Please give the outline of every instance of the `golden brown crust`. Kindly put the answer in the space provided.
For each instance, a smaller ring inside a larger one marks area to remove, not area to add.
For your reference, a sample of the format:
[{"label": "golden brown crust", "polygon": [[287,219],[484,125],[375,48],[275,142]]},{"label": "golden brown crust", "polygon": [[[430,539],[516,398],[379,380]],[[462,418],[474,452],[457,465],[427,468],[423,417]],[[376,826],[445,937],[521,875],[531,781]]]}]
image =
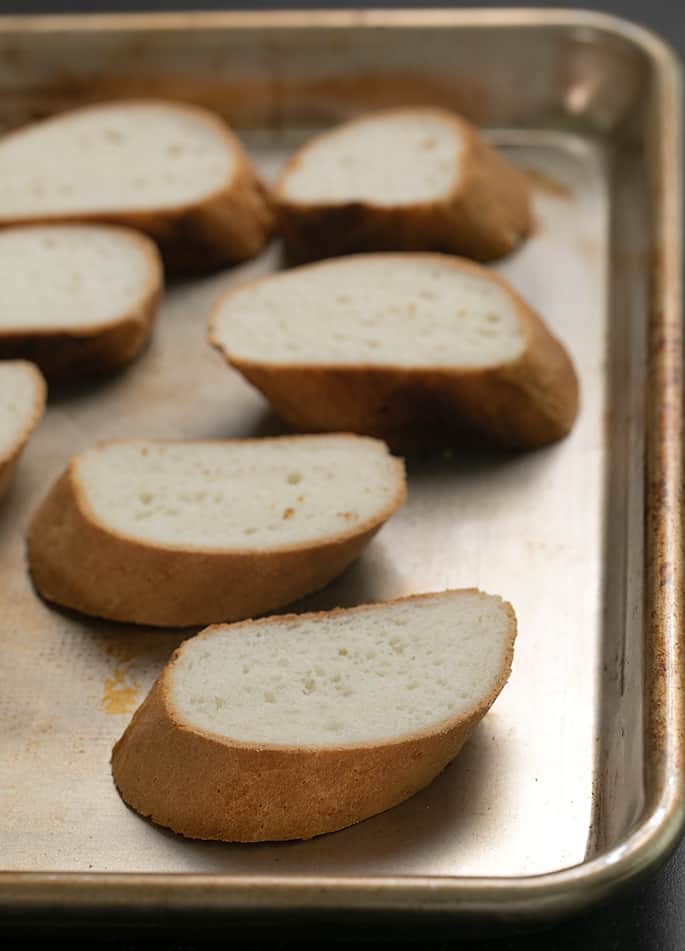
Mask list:
[{"label": "golden brown crust", "polygon": [[[298,202],[287,197],[287,178],[312,143],[306,144],[291,157],[274,187],[273,194],[278,224],[291,259],[300,262],[355,252],[372,251],[437,251],[462,255],[480,261],[488,261],[507,255],[533,228],[528,184],[525,176],[483,140],[471,124],[451,113],[436,109],[391,109],[374,113],[376,119],[406,113],[433,114],[452,125],[465,145],[461,160],[463,170],[452,191],[441,200],[397,206],[358,202],[324,204]],[[336,135],[343,128],[362,123],[369,118],[367,114],[319,136],[316,141]]]},{"label": "golden brown crust", "polygon": [[[123,799],[135,810],[156,823],[192,838],[245,842],[310,838],[349,826],[400,803],[431,782],[456,755],[503,688],[510,674],[517,623],[511,606],[504,603],[509,619],[508,643],[495,687],[468,713],[434,725],[430,729],[390,741],[343,747],[300,747],[252,746],[198,730],[183,723],[170,702],[168,687],[170,673],[182,647],[174,655],[112,751],[113,777]],[[288,625],[293,615],[267,621]],[[368,606],[344,610],[344,613],[368,611]],[[431,595],[418,595],[398,600],[414,600]],[[211,629],[197,636],[212,636]]]},{"label": "golden brown crust", "polygon": [[[209,339],[231,365],[263,393],[279,416],[293,429],[306,432],[354,432],[383,439],[395,450],[406,451],[422,446],[451,445],[473,438],[504,448],[527,449],[540,447],[562,438],[570,431],[578,411],[578,380],[569,355],[539,317],[501,277],[467,260],[424,253],[411,257],[434,260],[498,284],[514,301],[526,344],[522,354],[513,361],[488,368],[449,367],[415,368],[398,366],[286,364],[248,361],[234,357],[224,349],[213,326],[217,316],[210,318]],[[221,298],[213,313],[218,314],[228,296],[244,289],[243,285]],[[327,266],[325,262],[306,266],[311,268]]]},{"label": "golden brown crust", "polygon": [[6,493],[14,475],[20,456],[36,426],[44,414],[47,388],[43,377],[37,367],[32,363],[25,361],[16,361],[25,367],[27,372],[32,376],[34,384],[34,395],[32,409],[27,418],[24,428],[15,441],[4,453],[0,454],[0,499]]},{"label": "golden brown crust", "polygon": [[[210,124],[220,133],[233,157],[233,166],[230,178],[224,187],[194,203],[155,210],[130,209],[121,211],[46,215],[27,218],[0,218],[0,227],[30,223],[34,224],[88,222],[128,226],[144,232],[156,242],[169,270],[184,272],[201,272],[253,258],[262,248],[273,231],[273,213],[270,206],[268,191],[253,168],[240,142],[219,116],[201,108],[184,103],[159,100],[163,104],[192,114]],[[104,104],[73,110],[69,113],[99,110]],[[157,100],[130,100],[131,104],[153,103]],[[9,133],[7,137],[21,134],[25,127]],[[126,105],[127,100],[119,100],[117,105]]]},{"label": "golden brown crust", "polygon": [[357,558],[381,526],[402,503],[406,493],[403,463],[393,459],[397,490],[385,509],[364,523],[315,542],[262,551],[240,550],[185,549],[148,543],[114,533],[98,521],[89,510],[72,461],[33,516],[28,535],[29,568],[36,588],[44,598],[81,612],[114,620],[164,627],[182,627],[238,620],[275,610],[325,586]]},{"label": "golden brown crust", "polygon": [[148,281],[134,308],[105,323],[90,325],[25,330],[4,328],[0,329],[0,359],[22,358],[36,364],[49,381],[67,381],[102,375],[116,370],[132,361],[139,353],[151,335],[163,287],[163,271],[160,256],[154,242],[133,229],[107,225],[97,225],[102,229],[116,233],[137,244],[144,255],[148,266]]}]

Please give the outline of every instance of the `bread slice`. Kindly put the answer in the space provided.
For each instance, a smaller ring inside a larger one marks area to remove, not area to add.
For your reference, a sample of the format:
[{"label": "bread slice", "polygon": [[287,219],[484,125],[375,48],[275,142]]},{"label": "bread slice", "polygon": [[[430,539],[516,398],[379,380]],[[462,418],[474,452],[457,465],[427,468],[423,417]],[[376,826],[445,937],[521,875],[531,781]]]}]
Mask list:
[{"label": "bread slice", "polygon": [[324,586],[358,556],[369,541],[405,498],[403,462],[390,456],[384,443],[350,435],[327,437],[278,437],[269,439],[182,443],[142,441],[105,443],[75,456],[33,517],[28,537],[29,566],[37,589],[47,599],[82,612],[120,621],[162,626],[188,626],[249,617],[280,607]]},{"label": "bread slice", "polygon": [[8,489],[21,454],[44,411],[46,392],[45,382],[39,371],[33,364],[23,361],[0,362],[0,498],[4,495]]},{"label": "bread slice", "polygon": [[468,432],[505,447],[532,448],[557,440],[570,430],[577,411],[578,389],[574,368],[564,348],[539,318],[503,279],[473,263],[440,254],[399,253],[350,256],[295,269],[244,285],[228,293],[217,305],[210,321],[210,340],[234,366],[267,397],[278,414],[294,428],[307,431],[349,431],[381,437],[396,448],[459,442]]},{"label": "bread slice", "polygon": [[31,222],[88,220],[130,225],[149,234],[159,245],[169,267],[201,270],[250,258],[261,249],[273,225],[266,193],[237,138],[219,117],[198,107],[168,100],[118,100],[81,108],[16,129],[0,138],[0,226]]},{"label": "bread slice", "polygon": [[8,228],[0,232],[0,358],[26,358],[36,363],[48,379],[88,377],[113,370],[131,361],[139,352],[151,333],[163,282],[162,266],[155,244],[142,234],[127,228],[89,224],[83,225],[42,225]]},{"label": "bread slice", "polygon": [[508,254],[531,230],[532,222],[528,186],[524,176],[481,138],[474,127],[463,119],[447,111],[428,108],[402,108],[367,114],[317,136],[293,155],[275,185],[274,196],[279,224],[292,258],[306,260],[359,251],[400,250],[431,250],[455,253],[485,262]]},{"label": "bread slice", "polygon": [[212,627],[184,643],[175,653],[112,752],[113,777],[123,799],[140,814],[187,837],[247,842],[309,838],[346,827],[400,803],[431,782],[457,753],[504,686],[511,670],[516,624],[512,608],[500,599],[472,589],[414,596],[382,604]]}]

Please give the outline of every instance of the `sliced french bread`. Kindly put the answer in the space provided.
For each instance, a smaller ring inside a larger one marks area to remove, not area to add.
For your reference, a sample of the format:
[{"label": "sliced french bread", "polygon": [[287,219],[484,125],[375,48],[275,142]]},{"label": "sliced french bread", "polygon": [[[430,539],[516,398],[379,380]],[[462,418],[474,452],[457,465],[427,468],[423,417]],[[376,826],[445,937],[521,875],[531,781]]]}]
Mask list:
[{"label": "sliced french bread", "polygon": [[578,386],[574,368],[566,351],[541,320],[502,278],[475,264],[451,256],[423,253],[352,255],[305,266],[245,284],[221,298],[210,320],[209,338],[231,364],[264,394],[279,415],[293,428],[306,431],[349,431],[381,437],[395,448],[454,443],[474,434],[503,447],[532,448],[557,440],[570,430],[577,412]]},{"label": "sliced french bread", "polygon": [[123,100],[82,107],[20,128],[0,137],[0,226],[36,222],[87,220],[129,225],[145,232],[158,243],[170,268],[207,269],[253,257],[262,248],[272,228],[272,215],[265,190],[237,138],[217,115],[195,106],[165,100]]},{"label": "sliced french bread", "polygon": [[451,252],[485,262],[507,254],[531,231],[532,221],[526,177],[481,138],[472,124],[447,111],[429,108],[400,108],[367,114],[319,135],[295,153],[285,167],[273,191],[279,225],[292,258],[302,261],[359,251],[420,250]]},{"label": "sliced french bread", "polygon": [[0,365],[0,498],[4,495],[8,489],[21,454],[44,411],[46,392],[45,380],[33,364],[23,361],[2,361]]},{"label": "sliced french bread", "polygon": [[102,444],[75,457],[35,514],[28,535],[29,566],[36,588],[46,599],[86,613],[115,620],[162,626],[188,626],[249,617],[276,609],[326,585],[354,559],[405,498],[403,462],[390,456],[382,442],[350,435],[324,437],[279,437],[267,439],[185,443],[138,441]]},{"label": "sliced french bread", "polygon": [[0,230],[0,358],[26,358],[36,363],[48,379],[78,379],[112,371],[131,361],[139,352],[150,336],[163,284],[162,266],[156,246],[150,239],[132,229],[102,225],[83,225],[70,224],[14,227]]},{"label": "sliced french bread", "polygon": [[429,784],[457,753],[506,683],[511,669],[516,628],[514,610],[499,598],[472,589],[414,596],[382,604],[212,627],[185,642],[175,653],[112,752],[113,777],[121,795],[133,809],[157,823],[191,838],[246,842],[303,839],[344,828],[398,804]]}]

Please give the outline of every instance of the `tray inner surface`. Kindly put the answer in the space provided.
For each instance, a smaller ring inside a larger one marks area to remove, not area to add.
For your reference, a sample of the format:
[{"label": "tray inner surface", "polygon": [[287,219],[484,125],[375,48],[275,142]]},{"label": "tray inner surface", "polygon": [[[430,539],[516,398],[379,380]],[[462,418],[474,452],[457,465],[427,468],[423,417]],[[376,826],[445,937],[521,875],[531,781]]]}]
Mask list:
[{"label": "tray inner surface", "polygon": [[[342,875],[404,874],[520,876],[568,867],[621,838],[642,806],[639,655],[626,620],[626,577],[640,571],[641,546],[627,550],[628,512],[641,505],[640,391],[645,307],[643,295],[646,235],[637,198],[640,170],[618,162],[610,139],[495,120],[491,138],[531,176],[537,222],[536,234],[522,249],[497,266],[565,342],[579,371],[583,404],[573,433],[557,446],[531,454],[439,453],[408,459],[409,499],[356,564],[324,592],[296,606],[321,608],[450,587],[477,586],[510,599],[518,615],[519,633],[511,681],[457,760],[426,790],[399,807],[349,830],[306,843],[244,847],[186,841],[148,824],[124,806],[111,783],[110,750],[166,659],[187,633],[153,631],[84,619],[49,608],[35,596],[25,569],[23,537],[31,512],[71,454],[99,439],[129,437],[218,438],[280,431],[264,402],[205,342],[205,325],[210,306],[230,285],[281,266],[278,242],[252,263],[213,276],[170,285],[152,343],[134,367],[94,387],[54,392],[49,411],[25,454],[14,487],[0,509],[0,588],[2,592],[0,671],[2,866],[15,871],[130,871]],[[270,179],[303,135],[285,121],[241,130],[253,159]],[[614,213],[618,166],[623,170],[620,217]],[[35,101],[28,95],[6,121],[13,123]],[[640,590],[634,589],[634,615],[639,619]],[[500,103],[510,94],[499,82]]]}]

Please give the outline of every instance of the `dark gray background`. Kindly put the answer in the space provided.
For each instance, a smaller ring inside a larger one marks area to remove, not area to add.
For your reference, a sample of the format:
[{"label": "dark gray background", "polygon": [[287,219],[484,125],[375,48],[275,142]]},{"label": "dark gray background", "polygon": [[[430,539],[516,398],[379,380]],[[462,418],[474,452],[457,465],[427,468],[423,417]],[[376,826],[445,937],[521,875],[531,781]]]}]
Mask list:
[{"label": "dark gray background", "polygon": [[[442,951],[572,951],[680,951],[685,948],[685,842],[665,866],[621,898],[583,918],[559,923],[551,930],[522,936],[504,936],[486,941],[465,942],[459,932],[444,926],[429,935],[419,927],[387,920],[382,926],[341,921],[306,925],[283,921],[274,929],[262,922],[226,923],[225,927],[203,928],[201,924],[169,928],[162,918],[146,927],[127,921],[125,910],[104,928],[76,931],[65,921],[51,924],[48,933],[24,928],[18,931],[5,930],[5,947],[30,947],[33,939],[41,943],[63,936],[72,948],[81,947],[105,951],[139,951],[162,948],[172,951],[196,951],[226,947],[260,951],[293,951],[313,941],[327,949],[411,947]],[[515,7],[557,7],[565,5],[557,2],[430,3],[383,2],[359,3],[315,2],[284,3],[277,0],[257,0],[243,3],[182,0],[72,0],[0,0],[0,13],[45,13],[208,9],[345,8],[352,6],[395,7]],[[658,31],[685,59],[685,0],[588,0],[584,7],[626,17]]]}]

